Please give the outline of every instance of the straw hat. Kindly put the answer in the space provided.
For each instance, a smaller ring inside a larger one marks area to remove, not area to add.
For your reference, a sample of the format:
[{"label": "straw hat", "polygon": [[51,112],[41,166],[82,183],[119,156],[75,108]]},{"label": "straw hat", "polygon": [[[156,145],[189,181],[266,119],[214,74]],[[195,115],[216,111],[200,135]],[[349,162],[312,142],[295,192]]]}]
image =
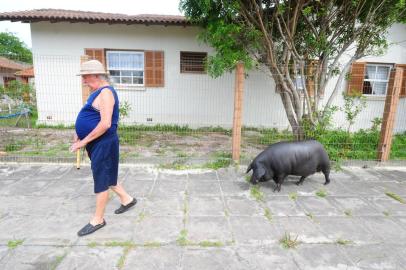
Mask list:
[{"label": "straw hat", "polygon": [[79,72],[78,76],[84,75],[95,74],[101,74],[105,75],[108,74],[105,69],[103,65],[100,61],[96,60],[91,60],[89,61],[83,62],[81,65],[80,74]]}]

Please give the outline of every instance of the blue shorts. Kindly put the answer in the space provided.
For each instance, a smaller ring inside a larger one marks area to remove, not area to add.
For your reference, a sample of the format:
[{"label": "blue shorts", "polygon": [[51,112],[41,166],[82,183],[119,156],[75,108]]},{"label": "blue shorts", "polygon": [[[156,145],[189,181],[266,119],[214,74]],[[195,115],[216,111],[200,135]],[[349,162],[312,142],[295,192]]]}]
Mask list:
[{"label": "blue shorts", "polygon": [[94,192],[99,193],[108,190],[110,186],[116,186],[117,184],[118,173],[119,155],[119,140],[117,134],[106,134],[98,138],[94,141],[90,142],[86,147],[89,157],[91,161],[91,166],[94,182]]}]

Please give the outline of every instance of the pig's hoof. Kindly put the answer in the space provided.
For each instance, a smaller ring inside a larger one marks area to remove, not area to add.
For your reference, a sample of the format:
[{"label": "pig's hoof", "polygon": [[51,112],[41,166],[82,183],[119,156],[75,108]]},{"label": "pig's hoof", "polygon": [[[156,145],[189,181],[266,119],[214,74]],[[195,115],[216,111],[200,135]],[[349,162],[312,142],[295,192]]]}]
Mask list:
[{"label": "pig's hoof", "polygon": [[331,182],[329,181],[327,181],[323,184],[326,185],[327,185]]},{"label": "pig's hoof", "polygon": [[302,181],[298,181],[297,183],[296,181],[296,185],[298,185],[298,186],[303,184],[303,182]]}]

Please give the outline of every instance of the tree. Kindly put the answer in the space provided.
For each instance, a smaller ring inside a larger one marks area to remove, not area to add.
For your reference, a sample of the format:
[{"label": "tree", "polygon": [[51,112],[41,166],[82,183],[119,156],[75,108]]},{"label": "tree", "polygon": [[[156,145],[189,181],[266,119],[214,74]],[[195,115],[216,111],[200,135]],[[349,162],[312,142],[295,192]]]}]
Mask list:
[{"label": "tree", "polygon": [[28,63],[32,63],[32,53],[21,40],[12,33],[6,32],[1,32],[0,35],[0,56],[6,57],[10,59]]},{"label": "tree", "polygon": [[[200,38],[215,48],[216,53],[208,58],[208,71],[213,77],[220,76],[223,72],[233,70],[237,62],[242,61],[247,68],[262,67],[271,75],[274,80],[296,139],[302,139],[304,122],[308,122],[314,127],[328,109],[339,90],[351,64],[358,59],[367,55],[383,53],[387,47],[386,36],[387,30],[394,22],[405,21],[405,0],[399,0],[265,0],[181,0],[180,8],[191,21],[203,27]],[[325,106],[320,109],[320,96],[324,94],[328,82],[338,75],[336,85]],[[343,56],[352,49],[351,57],[343,64]]]}]

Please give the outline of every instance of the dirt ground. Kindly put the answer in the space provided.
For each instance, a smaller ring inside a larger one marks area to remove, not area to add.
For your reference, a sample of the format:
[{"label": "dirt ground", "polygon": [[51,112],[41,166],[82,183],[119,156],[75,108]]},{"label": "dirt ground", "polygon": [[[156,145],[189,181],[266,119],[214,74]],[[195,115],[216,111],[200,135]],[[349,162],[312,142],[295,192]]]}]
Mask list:
[{"label": "dirt ground", "polygon": [[[231,135],[224,132],[182,132],[134,131],[126,131],[120,134],[121,157],[122,162],[149,161],[177,161],[181,160],[183,162],[215,159],[217,157],[231,157],[232,145],[232,139]],[[0,128],[0,129],[0,157],[5,158],[14,158],[23,157],[40,160],[42,158],[46,158],[51,161],[61,159],[74,159],[74,155],[68,150],[73,137],[74,129],[55,129],[43,128],[37,129],[15,128]],[[243,159],[250,159],[260,152],[266,146],[259,144],[260,133],[251,131],[245,133],[243,137],[241,155]]]}]

